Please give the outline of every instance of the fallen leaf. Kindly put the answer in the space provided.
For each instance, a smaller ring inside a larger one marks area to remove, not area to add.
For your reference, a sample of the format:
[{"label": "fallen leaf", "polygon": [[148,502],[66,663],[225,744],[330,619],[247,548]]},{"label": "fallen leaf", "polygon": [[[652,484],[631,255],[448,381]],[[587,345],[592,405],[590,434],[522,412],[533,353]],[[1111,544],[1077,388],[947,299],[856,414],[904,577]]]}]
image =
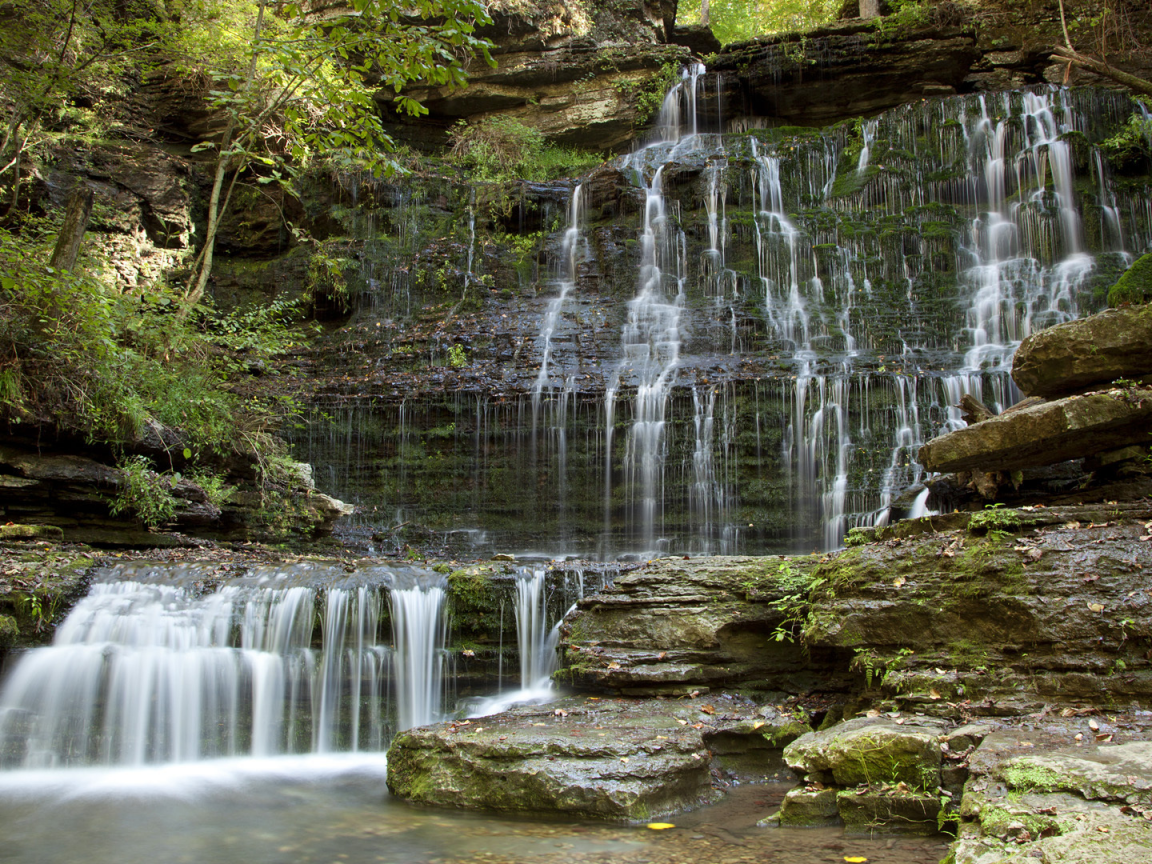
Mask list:
[{"label": "fallen leaf", "polygon": [[652,822],[654,823],[648,823],[646,827],[652,830],[664,830],[676,827],[673,823]]},{"label": "fallen leaf", "polygon": [[611,670],[620,669],[621,667],[619,663],[615,661],[609,663],[607,668]]},{"label": "fallen leaf", "polygon": [[704,713],[711,715],[715,714],[715,710],[714,706],[710,704],[706,704],[699,709]]},{"label": "fallen leaf", "polygon": [[898,576],[893,582],[893,586],[898,589],[902,587],[906,582],[906,578],[903,576]]},{"label": "fallen leaf", "polygon": [[929,692],[929,697],[934,700],[938,700],[942,697],[938,690],[932,688]]},{"label": "fallen leaf", "polygon": [[1067,529],[1078,529],[1081,527],[1081,523],[1077,521],[1070,521],[1062,526]]},{"label": "fallen leaf", "polygon": [[688,720],[678,719],[677,722],[681,725],[687,725]]},{"label": "fallen leaf", "polygon": [[1096,741],[1101,743],[1110,742],[1113,738],[1113,733],[1102,733],[1096,735],[1095,738]]},{"label": "fallen leaf", "polygon": [[1089,602],[1087,605],[1090,611],[1097,612],[1102,612],[1105,608],[1102,604]]},{"label": "fallen leaf", "polygon": [[629,757],[620,757],[620,761],[623,763],[627,763],[629,761]]},{"label": "fallen leaf", "polygon": [[1088,723],[1089,728],[1094,732],[1099,731],[1100,727],[1098,723],[1095,719],[1090,719]]},{"label": "fallen leaf", "polygon": [[665,651],[661,651],[658,655],[658,659],[662,660],[666,658],[667,652]]},{"label": "fallen leaf", "polygon": [[554,712],[555,717],[556,716],[564,717],[568,716],[568,712],[565,710],[560,708],[556,708]]},{"label": "fallen leaf", "polygon": [[692,728],[696,729],[700,729],[703,728],[704,724],[702,723],[695,723],[697,724],[692,724]]},{"label": "fallen leaf", "polygon": [[869,709],[866,713],[866,717],[872,718],[880,716],[881,712],[876,709]]},{"label": "fallen leaf", "polygon": [[758,721],[754,723],[752,727],[754,731],[762,727],[766,723],[763,721]]},{"label": "fallen leaf", "polygon": [[863,864],[869,860],[865,857],[861,856],[844,856],[843,860],[849,864]]}]

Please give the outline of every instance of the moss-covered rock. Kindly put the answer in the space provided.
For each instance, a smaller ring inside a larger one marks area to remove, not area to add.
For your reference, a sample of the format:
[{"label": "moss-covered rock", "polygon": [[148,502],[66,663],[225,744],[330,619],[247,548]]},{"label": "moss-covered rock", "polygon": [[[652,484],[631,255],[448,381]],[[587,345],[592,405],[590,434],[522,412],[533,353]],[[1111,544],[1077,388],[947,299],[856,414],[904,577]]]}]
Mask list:
[{"label": "moss-covered rock", "polygon": [[821,827],[836,824],[839,820],[837,804],[837,790],[832,788],[811,789],[803,787],[799,787],[788,792],[782,802],[779,819],[781,825],[791,827]]},{"label": "moss-covered rock", "polygon": [[942,725],[925,720],[909,719],[900,724],[888,717],[855,718],[823,731],[813,732],[799,738],[784,749],[786,763],[800,774],[827,777],[843,787],[862,784],[903,783],[918,789],[933,789],[940,784],[941,751],[938,739],[944,731]]},{"label": "moss-covered rock", "polygon": [[1116,307],[1126,304],[1144,304],[1152,302],[1152,253],[1148,253],[1136,260],[1133,264],[1108,291],[1108,304],[1112,307]]},{"label": "moss-covered rock", "polygon": [[941,808],[941,802],[939,796],[914,790],[902,784],[897,784],[865,789],[852,789],[840,791],[836,796],[836,805],[847,832],[869,834],[876,830],[924,835],[934,834],[939,830],[937,816]]},{"label": "moss-covered rock", "polygon": [[16,621],[13,617],[6,615],[0,615],[0,649],[4,649],[12,646],[15,642],[19,634],[18,626]]},{"label": "moss-covered rock", "polygon": [[416,803],[489,810],[552,812],[621,821],[640,821],[694,807],[712,796],[708,753],[699,731],[684,718],[698,716],[699,705],[663,702],[662,710],[650,702],[623,700],[604,702],[576,698],[552,704],[543,710],[535,706],[461,723],[445,723],[408,730],[396,736],[388,753],[388,787],[394,795]]}]

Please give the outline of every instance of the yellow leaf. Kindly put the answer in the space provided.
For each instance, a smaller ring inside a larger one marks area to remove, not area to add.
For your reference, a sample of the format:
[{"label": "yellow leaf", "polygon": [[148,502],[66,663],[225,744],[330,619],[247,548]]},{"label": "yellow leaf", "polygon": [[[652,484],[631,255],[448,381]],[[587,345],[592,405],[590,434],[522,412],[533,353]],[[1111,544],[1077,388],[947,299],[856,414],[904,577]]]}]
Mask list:
[{"label": "yellow leaf", "polygon": [[843,860],[849,864],[863,864],[869,860],[865,857],[861,856],[845,856]]},{"label": "yellow leaf", "polygon": [[664,830],[676,827],[674,824],[670,823],[655,822],[653,823],[648,823],[646,827],[652,830]]}]

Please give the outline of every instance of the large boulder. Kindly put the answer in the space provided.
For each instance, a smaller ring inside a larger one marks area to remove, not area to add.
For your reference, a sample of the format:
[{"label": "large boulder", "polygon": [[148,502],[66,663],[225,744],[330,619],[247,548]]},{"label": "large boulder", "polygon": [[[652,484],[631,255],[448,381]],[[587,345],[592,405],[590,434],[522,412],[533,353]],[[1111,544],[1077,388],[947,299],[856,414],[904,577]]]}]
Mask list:
[{"label": "large boulder", "polygon": [[[1152,373],[1152,306],[1138,306],[1121,309],[1111,309],[1096,315],[1062,324],[1033,334],[1022,342],[1013,359],[1012,377],[1023,392],[1030,396],[1055,397],[1121,378],[1137,379]],[[1152,269],[1152,255],[1149,259],[1148,269]]]},{"label": "large boulder", "polygon": [[865,784],[906,784],[913,787],[934,790],[940,783],[941,748],[938,740],[944,731],[942,724],[925,719],[881,717],[855,718],[825,730],[808,733],[789,744],[784,751],[784,760],[795,772],[842,786]]},{"label": "large boulder", "polygon": [[929,518],[942,530],[852,547],[830,557],[811,571],[819,586],[813,593],[805,638],[814,649],[839,646],[857,651],[854,663],[866,688],[883,693],[904,709],[954,716],[968,715],[1003,716],[1038,711],[1046,705],[1146,703],[1152,696],[1152,662],[1147,655],[1149,599],[1146,595],[1152,506],[1145,502],[1012,510],[992,508],[970,516],[967,530],[951,521],[968,514]]},{"label": "large boulder", "polygon": [[691,808],[712,798],[709,753],[701,732],[708,717],[697,703],[572,698],[545,706],[525,707],[472,721],[439,724],[406,730],[395,737],[388,754],[388,786],[394,795],[421,804],[507,811],[551,811],[591,818],[633,822]]},{"label": "large boulder", "polygon": [[1031,405],[932,439],[919,450],[919,460],[929,471],[1012,471],[1118,450],[1132,445],[1149,443],[1148,431],[1152,426],[1152,387],[1125,387]]}]

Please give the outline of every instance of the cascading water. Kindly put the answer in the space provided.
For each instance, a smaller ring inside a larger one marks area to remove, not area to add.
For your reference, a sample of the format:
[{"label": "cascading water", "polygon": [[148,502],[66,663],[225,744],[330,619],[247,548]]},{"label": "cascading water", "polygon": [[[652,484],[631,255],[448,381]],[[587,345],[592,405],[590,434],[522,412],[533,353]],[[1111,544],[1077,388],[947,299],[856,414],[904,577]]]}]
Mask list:
[{"label": "cascading water", "polygon": [[[1126,180],[1113,181],[1106,159],[1092,147],[1139,109],[1124,95],[1049,89],[924,100],[859,123],[800,133],[738,116],[727,124],[739,134],[703,133],[718,127],[708,74],[693,66],[670,88],[649,143],[583,183],[577,196],[557,184],[550,201],[567,200],[569,215],[560,250],[558,293],[499,319],[517,341],[500,350],[493,373],[450,395],[405,394],[403,423],[383,393],[377,408],[356,392],[333,408],[371,465],[333,485],[334,493],[378,509],[369,526],[437,522],[488,551],[597,554],[604,558],[658,552],[787,552],[839,546],[846,529],[883,521],[900,492],[923,478],[915,457],[922,442],[964,422],[956,405],[966,393],[1001,410],[1019,397],[1007,373],[1016,347],[1028,334],[1098,307],[1099,289],[1152,243],[1152,196]],[[576,223],[583,290],[565,292]],[[468,470],[439,481],[444,467],[465,463]],[[584,217],[571,214],[576,197],[588,205]],[[561,331],[565,351],[563,375],[557,373]],[[311,450],[310,460],[324,464],[327,451]],[[709,435],[708,414],[725,422]]]},{"label": "cascading water", "polygon": [[444,589],[440,584],[393,589],[390,595],[397,662],[396,671],[398,699],[398,728],[402,730],[435,722],[441,718],[441,694],[443,678],[442,655],[445,633],[445,623],[442,613],[445,597]]},{"label": "cascading water", "polygon": [[[115,567],[104,576],[119,580],[97,582],[58,628],[52,645],[28,652],[13,668],[0,693],[0,765],[49,768],[77,764],[136,765],[247,755],[256,756],[384,749],[392,731],[390,681],[397,681],[395,704],[399,729],[439,719],[444,589],[439,585],[394,589],[391,598],[395,650],[378,640],[382,593],[393,578],[409,578],[405,572],[370,571],[361,585],[348,584],[341,570],[262,568],[205,594],[200,586],[214,578],[211,568]],[[319,645],[315,625],[319,611]]]}]

